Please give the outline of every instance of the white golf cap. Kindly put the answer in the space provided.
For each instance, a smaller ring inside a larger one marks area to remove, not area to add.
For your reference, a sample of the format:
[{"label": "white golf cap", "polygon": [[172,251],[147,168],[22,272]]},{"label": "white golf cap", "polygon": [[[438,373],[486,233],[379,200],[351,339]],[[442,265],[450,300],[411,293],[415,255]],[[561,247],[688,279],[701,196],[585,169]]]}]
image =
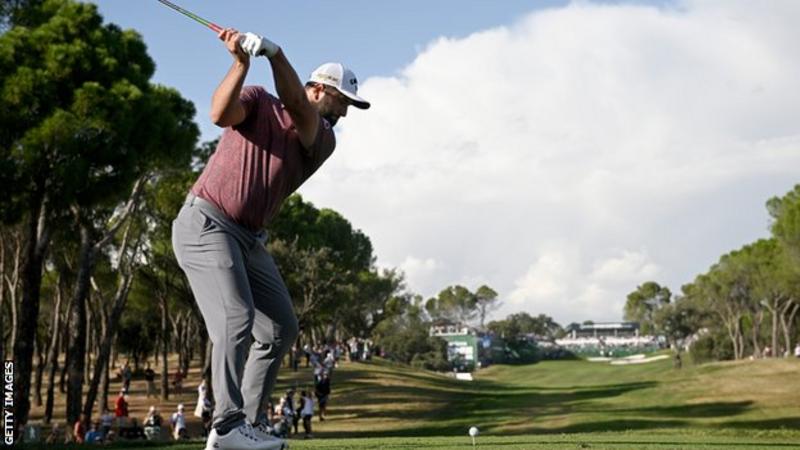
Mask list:
[{"label": "white golf cap", "polygon": [[358,86],[358,82],[353,72],[339,63],[325,63],[313,71],[308,81],[327,85],[335,88],[341,93],[350,99],[355,107],[362,109],[367,109],[371,106],[369,102],[357,95]]}]

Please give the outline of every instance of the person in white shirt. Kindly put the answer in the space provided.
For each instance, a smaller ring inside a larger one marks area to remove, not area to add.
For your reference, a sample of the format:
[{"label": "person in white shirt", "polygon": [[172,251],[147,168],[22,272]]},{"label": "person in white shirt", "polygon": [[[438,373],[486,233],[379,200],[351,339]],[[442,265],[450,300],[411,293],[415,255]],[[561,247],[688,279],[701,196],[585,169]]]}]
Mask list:
[{"label": "person in white shirt", "polygon": [[314,404],[313,397],[309,391],[302,390],[301,393],[301,399],[302,405],[300,414],[302,418],[304,431],[305,433],[305,438],[312,438],[311,420],[313,416],[314,410]]},{"label": "person in white shirt", "polygon": [[184,404],[178,404],[177,410],[171,417],[170,424],[171,422],[173,438],[176,440],[188,438],[186,427],[186,422],[184,412]]}]

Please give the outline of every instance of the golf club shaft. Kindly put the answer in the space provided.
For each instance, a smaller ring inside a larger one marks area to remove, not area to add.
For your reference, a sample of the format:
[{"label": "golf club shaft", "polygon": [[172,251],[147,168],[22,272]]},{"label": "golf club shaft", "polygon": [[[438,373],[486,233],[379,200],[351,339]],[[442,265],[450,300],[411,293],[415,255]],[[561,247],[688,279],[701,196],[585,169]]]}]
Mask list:
[{"label": "golf club shaft", "polygon": [[222,31],[222,27],[214,23],[204,19],[194,14],[167,0],[158,0],[159,2],[190,18],[208,27],[215,32],[218,33]]}]

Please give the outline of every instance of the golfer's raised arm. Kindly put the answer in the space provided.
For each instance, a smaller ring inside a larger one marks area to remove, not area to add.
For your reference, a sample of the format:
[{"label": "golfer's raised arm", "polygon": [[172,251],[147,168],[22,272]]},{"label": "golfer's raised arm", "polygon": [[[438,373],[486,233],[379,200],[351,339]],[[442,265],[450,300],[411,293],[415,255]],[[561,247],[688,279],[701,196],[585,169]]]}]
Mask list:
[{"label": "golfer's raised arm", "polygon": [[233,57],[234,62],[224,78],[213,94],[212,99],[210,116],[214,124],[221,127],[225,127],[237,125],[245,119],[246,113],[239,97],[249,67],[250,57],[242,49],[239,43],[240,37],[239,33],[232,29],[225,29],[218,34],[219,38],[225,42],[226,47]]},{"label": "golfer's raised arm", "polygon": [[287,59],[279,46],[268,39],[252,33],[245,33],[241,46],[244,51],[250,55],[257,56],[266,56],[269,60],[272,68],[275,85],[278,96],[290,115],[298,133],[301,144],[306,148],[310,148],[314,144],[319,126],[319,112],[309,101],[304,88],[296,72]]},{"label": "golfer's raised arm", "polygon": [[320,118],[318,110],[309,102],[305,89],[296,72],[288,61],[283,52],[279,50],[275,55],[269,58],[273,73],[277,93],[290,115],[296,127],[301,142],[305,148],[310,148],[316,139]]}]

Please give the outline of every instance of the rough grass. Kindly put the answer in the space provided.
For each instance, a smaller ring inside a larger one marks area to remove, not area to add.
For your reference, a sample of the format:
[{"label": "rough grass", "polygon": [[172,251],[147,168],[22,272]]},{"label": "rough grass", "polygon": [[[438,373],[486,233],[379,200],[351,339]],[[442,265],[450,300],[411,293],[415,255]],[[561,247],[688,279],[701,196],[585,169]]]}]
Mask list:
[{"label": "rough grass", "polygon": [[[467,448],[473,444],[465,432],[473,424],[482,430],[477,442],[480,448],[518,449],[601,448],[646,449],[693,448],[757,449],[764,448],[800,448],[800,362],[797,358],[719,363],[673,369],[669,359],[641,365],[614,366],[583,361],[553,361],[527,366],[496,366],[480,371],[474,382],[457,381],[447,376],[397,366],[380,360],[366,364],[345,362],[334,374],[334,389],[327,422],[314,421],[314,440],[291,439],[292,449]],[[284,372],[283,388],[290,384],[302,389],[310,384],[310,374],[303,371],[296,373]],[[202,447],[198,440],[190,444],[151,446],[146,448],[190,449]]]}]

